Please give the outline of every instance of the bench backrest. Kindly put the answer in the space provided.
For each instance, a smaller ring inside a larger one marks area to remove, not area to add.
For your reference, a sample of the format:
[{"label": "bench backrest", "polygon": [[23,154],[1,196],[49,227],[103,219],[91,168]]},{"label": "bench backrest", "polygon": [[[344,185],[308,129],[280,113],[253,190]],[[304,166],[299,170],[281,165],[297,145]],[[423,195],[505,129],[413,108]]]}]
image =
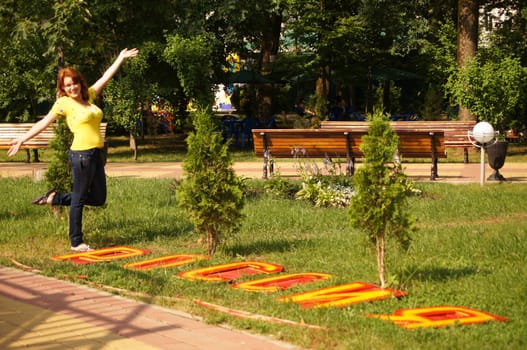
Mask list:
[{"label": "bench backrest", "polygon": [[[0,123],[0,147],[8,145],[12,140],[21,136],[31,129],[36,123]],[[23,148],[46,148],[49,146],[49,142],[55,137],[54,130],[54,125],[52,124],[42,131],[41,133],[24,143]],[[100,132],[104,140],[106,136],[107,123],[100,123]]]},{"label": "bench backrest", "polygon": [[[468,137],[468,131],[472,131],[477,121],[451,121],[444,120],[440,121],[393,121],[389,123],[395,132],[408,130],[413,131],[444,131],[445,147],[468,147],[473,146]],[[322,129],[350,129],[356,131],[367,131],[370,122],[362,121],[324,121],[320,124]]]},{"label": "bench backrest", "polygon": [[[367,135],[367,130],[358,131],[347,129],[253,129],[254,150],[257,156],[263,157],[268,150],[270,157],[285,158],[303,157],[314,158],[337,157],[355,158],[363,156],[360,147],[362,136]],[[441,157],[446,158],[444,136],[444,131],[401,131],[398,133],[399,139],[399,154],[404,157],[414,158]]]},{"label": "bench backrest", "polygon": [[255,154],[260,157],[264,156],[265,149],[269,151],[273,157],[289,158],[300,157],[320,158],[329,157],[346,157],[348,153],[357,150],[361,140],[359,139],[366,133],[352,133],[346,130],[299,129],[252,129]]}]

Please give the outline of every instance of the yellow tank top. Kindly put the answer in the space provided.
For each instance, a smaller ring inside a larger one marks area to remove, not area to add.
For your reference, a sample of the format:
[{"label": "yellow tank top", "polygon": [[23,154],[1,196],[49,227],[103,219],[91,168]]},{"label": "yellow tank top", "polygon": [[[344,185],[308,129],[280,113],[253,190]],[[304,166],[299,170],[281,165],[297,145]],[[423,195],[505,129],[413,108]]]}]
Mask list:
[{"label": "yellow tank top", "polygon": [[96,97],[94,89],[89,88],[89,105],[82,105],[71,98],[66,96],[58,98],[52,107],[51,111],[57,115],[66,118],[67,125],[73,134],[73,141],[70,149],[76,151],[86,150],[94,148],[102,148],[104,144],[99,128],[102,120],[103,114],[101,109],[92,103]]}]

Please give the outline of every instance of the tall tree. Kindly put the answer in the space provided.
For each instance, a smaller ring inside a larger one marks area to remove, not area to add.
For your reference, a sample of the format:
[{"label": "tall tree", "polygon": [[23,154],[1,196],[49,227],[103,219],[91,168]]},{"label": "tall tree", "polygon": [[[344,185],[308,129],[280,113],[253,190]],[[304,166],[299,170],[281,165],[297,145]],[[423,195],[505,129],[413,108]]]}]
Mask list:
[{"label": "tall tree", "polygon": [[42,20],[52,16],[52,12],[47,3],[41,3],[37,5],[37,1],[27,1],[8,0],[0,2],[0,44],[2,48],[0,52],[0,114],[4,120],[9,121],[17,120],[22,121],[34,121],[37,115],[45,113],[44,108],[39,108],[41,103],[50,99],[53,86],[54,71],[56,71],[56,61],[43,54],[47,51],[47,43],[41,29]]},{"label": "tall tree", "polygon": [[[250,70],[265,77],[273,75],[273,64],[280,50],[280,41],[282,30],[283,15],[286,10],[287,0],[252,0],[242,2],[232,0],[219,3],[217,8],[208,19],[207,27],[216,35],[216,39],[223,44],[224,50],[220,63],[229,53],[234,52],[240,55],[245,63],[242,69]],[[274,113],[273,106],[273,87],[269,84],[257,84],[255,88],[256,92],[254,112],[261,120],[266,121]],[[218,32],[218,27],[223,29]]]},{"label": "tall tree", "polygon": [[527,66],[527,0],[486,0],[483,6],[483,23],[487,25],[484,29],[491,31],[490,40],[489,45],[500,49],[516,57],[520,58],[523,66]]},{"label": "tall tree", "polygon": [[[272,74],[272,61],[278,56],[282,21],[281,9],[280,8],[273,12],[263,14],[264,24],[262,28],[262,34],[260,48],[260,60],[259,64],[260,68],[260,72],[264,77]],[[272,99],[273,91],[271,84],[258,84],[257,89],[256,102],[258,106],[258,114],[261,120],[267,121],[275,111],[272,110],[273,103]]]},{"label": "tall tree", "polygon": [[178,35],[168,36],[168,43],[164,53],[164,57],[169,64],[176,69],[178,78],[183,89],[195,107],[206,109],[211,107],[213,98],[212,91],[213,80],[212,77],[212,47],[214,47],[214,39],[209,38],[204,35],[198,35],[188,38]]},{"label": "tall tree", "polygon": [[[468,60],[474,58],[476,54],[478,45],[478,36],[479,0],[459,0],[458,5],[458,21],[457,56],[457,62],[459,67],[462,68]],[[473,120],[475,118],[466,107],[460,105],[459,116],[459,120]]]},{"label": "tall tree", "polygon": [[295,43],[295,47],[301,50],[308,58],[303,72],[299,72],[302,76],[310,75],[314,76],[315,80],[314,92],[316,96],[314,102],[317,114],[327,114],[327,106],[331,91],[332,72],[340,66],[356,59],[357,49],[356,40],[349,41],[350,38],[356,39],[361,35],[356,31],[361,29],[361,24],[355,21],[355,17],[358,13],[360,1],[325,1],[311,0],[307,1],[291,0],[289,10],[290,16],[286,22],[286,29],[289,35]]}]

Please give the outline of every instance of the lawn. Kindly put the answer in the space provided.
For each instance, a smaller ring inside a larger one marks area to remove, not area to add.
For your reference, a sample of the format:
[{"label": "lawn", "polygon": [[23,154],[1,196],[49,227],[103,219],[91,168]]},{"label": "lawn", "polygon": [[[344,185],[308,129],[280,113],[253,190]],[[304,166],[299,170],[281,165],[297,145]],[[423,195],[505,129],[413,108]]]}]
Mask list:
[{"label": "lawn", "polygon": [[[123,263],[139,261],[146,257],[81,266],[52,260],[52,256],[68,253],[67,214],[54,215],[50,209],[27,204],[34,196],[46,190],[44,183],[25,178],[18,179],[2,178],[0,185],[4,200],[0,204],[0,251],[0,264],[10,266],[16,262],[41,270],[43,274],[107,289],[111,287],[130,297],[126,291],[143,293],[146,301],[182,310],[204,317],[209,323],[226,323],[238,328],[265,334],[311,349],[522,349],[527,347],[527,237],[526,184],[456,185],[437,183],[416,184],[423,194],[411,198],[408,204],[418,228],[409,250],[404,252],[389,244],[387,259],[388,278],[393,287],[407,292],[408,296],[338,308],[302,309],[297,304],[278,302],[276,297],[356,281],[377,283],[375,254],[361,234],[348,225],[347,210],[314,208],[306,202],[277,198],[263,193],[262,181],[250,181],[241,229],[234,237],[226,237],[215,257],[186,266],[138,272],[122,268]],[[206,249],[201,237],[193,233],[191,224],[176,207],[174,191],[176,187],[172,180],[109,178],[108,201],[105,208],[89,208],[85,213],[86,241],[97,248],[122,245],[151,250],[148,258],[180,253],[204,253]],[[283,265],[287,273],[308,272],[330,273],[334,276],[329,280],[274,293],[260,293],[237,290],[224,283],[194,282],[174,277],[180,271],[241,260],[257,260]],[[508,318],[509,322],[491,322],[484,324],[408,331],[389,322],[368,318],[364,314],[390,314],[399,309],[444,305],[469,307]],[[317,329],[237,318],[198,306],[195,299],[256,314],[322,327]],[[83,281],[72,276],[87,275]]]}]

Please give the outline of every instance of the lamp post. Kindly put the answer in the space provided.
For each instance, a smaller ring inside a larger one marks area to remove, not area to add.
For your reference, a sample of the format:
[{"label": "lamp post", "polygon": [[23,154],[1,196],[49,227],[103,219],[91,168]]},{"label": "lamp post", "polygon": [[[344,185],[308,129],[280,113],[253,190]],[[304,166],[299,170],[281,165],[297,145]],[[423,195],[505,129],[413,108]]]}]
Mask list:
[{"label": "lamp post", "polygon": [[468,137],[471,143],[477,147],[481,149],[480,168],[480,183],[483,187],[485,180],[485,148],[493,144],[497,141],[498,132],[495,131],[491,124],[487,122],[478,122],[474,127],[472,131],[468,131]]}]

